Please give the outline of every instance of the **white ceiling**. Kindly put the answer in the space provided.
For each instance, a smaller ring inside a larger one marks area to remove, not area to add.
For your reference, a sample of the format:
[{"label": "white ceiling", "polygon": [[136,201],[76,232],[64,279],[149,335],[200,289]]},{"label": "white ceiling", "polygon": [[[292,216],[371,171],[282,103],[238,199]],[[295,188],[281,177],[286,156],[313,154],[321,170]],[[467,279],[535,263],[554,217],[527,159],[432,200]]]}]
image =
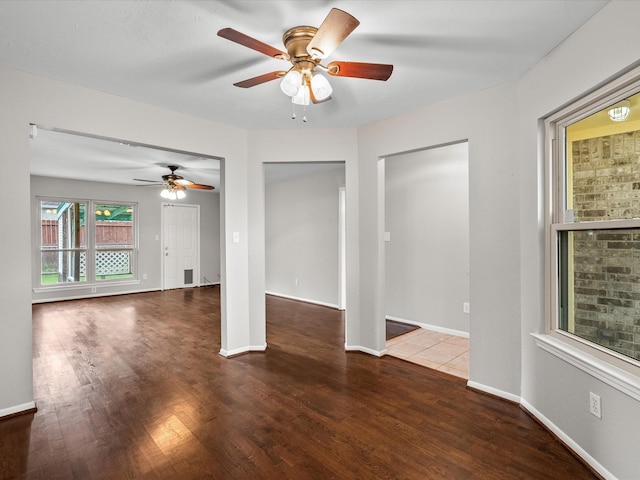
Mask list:
[{"label": "white ceiling", "polygon": [[[36,128],[33,133],[30,145],[31,164],[31,173],[40,176],[78,179],[88,181],[150,186],[150,183],[136,180],[141,179],[162,182],[162,175],[170,174],[169,165],[179,166],[178,174],[196,183],[211,185],[219,192],[220,186],[220,159],[193,154],[87,136]],[[325,172],[344,167],[344,162],[276,163],[265,165],[264,173],[266,183],[282,181],[299,176]],[[198,194],[208,192],[203,190],[195,190]]]},{"label": "white ceiling", "polygon": [[[607,3],[603,0],[558,0],[382,1],[378,0],[314,1],[215,1],[130,1],[5,1],[0,1],[0,61],[2,65],[243,128],[338,128],[357,127],[457,96],[474,92],[518,78]],[[319,26],[332,6],[349,12],[362,23],[327,59],[394,64],[394,72],[387,82],[330,76],[334,92],[332,101],[306,107],[307,123],[302,123],[300,109],[295,120],[291,119],[292,105],[275,80],[249,89],[234,87],[233,83],[276,70],[286,69],[289,65],[217,36],[218,29],[231,27],[282,50],[282,33],[296,25]]]},{"label": "white ceiling", "polygon": [[78,179],[91,181],[150,186],[148,182],[142,182],[134,179],[152,180],[162,183],[162,176],[171,173],[167,166],[172,165],[180,167],[176,173],[196,183],[211,185],[219,191],[220,185],[220,160],[184,152],[180,152],[116,141],[37,128],[33,133],[30,143],[31,173],[40,176]]}]

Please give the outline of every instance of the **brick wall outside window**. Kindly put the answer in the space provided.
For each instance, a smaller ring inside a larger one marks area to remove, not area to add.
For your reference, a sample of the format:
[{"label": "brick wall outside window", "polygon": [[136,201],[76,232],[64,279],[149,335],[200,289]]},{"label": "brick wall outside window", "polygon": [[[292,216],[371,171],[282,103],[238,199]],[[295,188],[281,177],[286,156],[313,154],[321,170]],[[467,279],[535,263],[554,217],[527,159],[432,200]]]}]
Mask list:
[{"label": "brick wall outside window", "polygon": [[[640,361],[640,229],[609,229],[573,232],[574,310],[575,334]],[[640,131],[572,142],[573,211],[576,221],[589,221],[640,218]]]}]

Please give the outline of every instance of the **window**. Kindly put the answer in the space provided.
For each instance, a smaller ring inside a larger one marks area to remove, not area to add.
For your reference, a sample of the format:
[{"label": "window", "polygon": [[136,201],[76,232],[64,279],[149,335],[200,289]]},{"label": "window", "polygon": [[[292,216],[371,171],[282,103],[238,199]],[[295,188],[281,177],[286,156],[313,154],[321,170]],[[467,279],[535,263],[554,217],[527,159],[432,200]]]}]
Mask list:
[{"label": "window", "polygon": [[558,337],[628,370],[634,371],[640,364],[640,229],[640,93],[640,81],[627,79],[566,109],[547,121],[548,147],[550,154],[548,182],[550,220],[548,229],[549,293],[550,332]]},{"label": "window", "polygon": [[47,286],[66,284],[80,284],[133,279],[137,278],[135,267],[136,252],[135,217],[135,204],[105,203],[86,200],[66,200],[40,199],[40,229],[41,233],[40,258],[40,285]]}]

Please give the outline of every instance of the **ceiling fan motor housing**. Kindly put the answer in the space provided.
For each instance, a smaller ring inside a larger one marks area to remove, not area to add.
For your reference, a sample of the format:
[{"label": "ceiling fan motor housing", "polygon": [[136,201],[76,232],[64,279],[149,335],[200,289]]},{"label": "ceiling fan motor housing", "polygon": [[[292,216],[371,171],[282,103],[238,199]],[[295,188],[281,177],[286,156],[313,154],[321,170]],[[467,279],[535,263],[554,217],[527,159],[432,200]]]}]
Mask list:
[{"label": "ceiling fan motor housing", "polygon": [[283,41],[295,70],[299,71],[302,74],[311,74],[320,62],[320,58],[316,59],[312,58],[307,49],[309,43],[315,35],[318,29],[311,26],[299,26],[289,29],[283,36]]}]

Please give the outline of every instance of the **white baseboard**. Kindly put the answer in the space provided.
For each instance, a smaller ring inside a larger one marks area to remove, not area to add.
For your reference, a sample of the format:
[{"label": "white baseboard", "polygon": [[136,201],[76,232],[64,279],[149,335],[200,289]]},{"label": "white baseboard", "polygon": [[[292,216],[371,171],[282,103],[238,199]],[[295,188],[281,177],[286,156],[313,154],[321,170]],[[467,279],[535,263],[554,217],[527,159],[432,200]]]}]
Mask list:
[{"label": "white baseboard", "polygon": [[67,295],[59,297],[39,299],[32,299],[32,304],[36,304],[69,300],[85,299],[101,297],[122,295],[160,291],[162,289],[156,288],[150,289],[138,289],[130,291],[117,292],[99,293],[93,293],[77,295]]},{"label": "white baseboard", "polygon": [[340,309],[338,305],[305,298],[299,297],[268,291],[264,292],[268,295],[270,295],[288,299],[317,305],[324,306],[336,309]]},{"label": "white baseboard", "polygon": [[580,457],[592,468],[606,480],[618,480],[617,477],[610,472],[595,459],[590,455],[578,444],[567,435],[557,426],[542,414],[524,399],[521,399],[520,403],[522,407],[532,415],[559,438],[563,442],[577,455]]},{"label": "white baseboard", "polygon": [[469,332],[461,331],[435,325],[428,324],[421,322],[390,316],[386,316],[386,319],[401,323],[417,326],[425,329],[447,334],[452,335],[469,338]]},{"label": "white baseboard", "polygon": [[558,427],[552,422],[538,411],[530,404],[519,396],[477,383],[478,382],[468,381],[467,386],[474,389],[511,401],[518,404],[528,412],[563,442],[569,448],[585,462],[606,480],[619,480],[615,476],[604,467]]},{"label": "white baseboard", "polygon": [[358,351],[372,355],[377,357],[381,357],[385,355],[386,353],[386,349],[379,351],[374,350],[367,347],[362,346],[350,345],[346,345],[345,343],[345,351]]},{"label": "white baseboard", "polygon": [[7,416],[18,414],[32,410],[36,408],[35,402],[31,401],[26,403],[2,409],[0,409],[0,418]]},{"label": "white baseboard", "polygon": [[264,352],[267,348],[266,342],[264,345],[256,346],[250,346],[242,347],[230,350],[221,349],[219,352],[220,355],[228,358],[234,356],[245,353],[254,352]]},{"label": "white baseboard", "polygon": [[520,404],[521,400],[520,396],[516,395],[475,382],[471,381],[467,381],[467,386],[474,389],[508,400],[512,402]]}]

